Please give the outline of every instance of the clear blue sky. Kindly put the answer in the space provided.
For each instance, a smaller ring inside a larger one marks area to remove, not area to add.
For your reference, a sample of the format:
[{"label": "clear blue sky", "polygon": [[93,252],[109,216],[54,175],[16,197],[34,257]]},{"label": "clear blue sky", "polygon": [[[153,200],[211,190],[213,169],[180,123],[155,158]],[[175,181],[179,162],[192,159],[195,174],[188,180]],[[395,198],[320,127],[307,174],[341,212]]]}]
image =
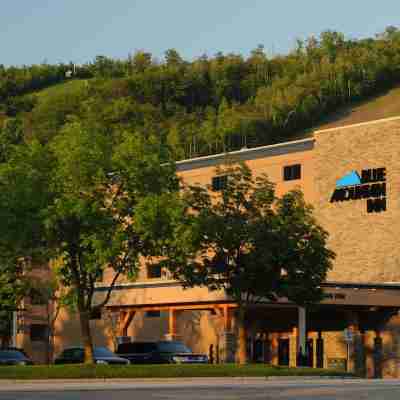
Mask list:
[{"label": "clear blue sky", "polygon": [[356,38],[372,36],[390,25],[400,26],[400,0],[280,0],[276,1],[270,0],[2,0],[0,12],[0,64],[15,65],[39,63],[45,61],[52,63],[72,61],[78,63],[91,61],[98,54],[122,59],[139,48],[148,51],[160,59],[166,49],[176,48],[185,59],[192,59],[203,54],[213,55],[218,51],[239,53],[246,55],[259,44],[263,44],[268,53],[285,53],[294,47],[295,39],[316,35],[326,29],[342,31],[347,37]]}]

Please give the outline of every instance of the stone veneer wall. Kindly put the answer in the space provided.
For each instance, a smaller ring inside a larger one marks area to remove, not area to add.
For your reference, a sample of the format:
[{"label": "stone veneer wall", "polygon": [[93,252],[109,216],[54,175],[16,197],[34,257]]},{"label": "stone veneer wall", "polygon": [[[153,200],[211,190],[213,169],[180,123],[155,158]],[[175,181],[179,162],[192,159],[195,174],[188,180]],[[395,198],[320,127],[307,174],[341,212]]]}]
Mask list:
[{"label": "stone veneer wall", "polygon": [[[399,249],[400,237],[400,117],[369,123],[322,131],[315,133],[315,204],[318,220],[330,234],[329,245],[337,254],[333,269],[328,276],[328,280],[334,281],[365,282],[400,282],[400,253]],[[387,193],[387,211],[378,213],[367,213],[366,199],[330,203],[330,199],[335,187],[336,180],[354,170],[359,172],[363,169],[379,168],[386,167]]]}]

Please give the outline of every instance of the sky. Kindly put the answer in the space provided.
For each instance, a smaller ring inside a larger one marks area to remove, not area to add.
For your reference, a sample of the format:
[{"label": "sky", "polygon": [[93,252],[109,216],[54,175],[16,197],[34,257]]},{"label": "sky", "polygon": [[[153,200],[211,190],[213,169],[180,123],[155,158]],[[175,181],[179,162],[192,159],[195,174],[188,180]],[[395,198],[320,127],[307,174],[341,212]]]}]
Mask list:
[{"label": "sky", "polygon": [[297,38],[304,39],[312,35],[318,35],[325,30],[335,30],[344,33],[347,38],[357,38],[372,37],[390,25],[400,27],[400,0],[280,0],[276,1],[268,0],[0,0],[0,65],[26,65],[45,62],[51,63],[72,62],[80,64],[92,61],[97,54],[115,58],[124,58],[138,50],[146,50],[161,60],[166,49],[174,48],[188,61],[205,54],[211,56],[220,51],[227,53],[234,52],[246,56],[261,43],[269,55],[284,54],[293,49]]}]

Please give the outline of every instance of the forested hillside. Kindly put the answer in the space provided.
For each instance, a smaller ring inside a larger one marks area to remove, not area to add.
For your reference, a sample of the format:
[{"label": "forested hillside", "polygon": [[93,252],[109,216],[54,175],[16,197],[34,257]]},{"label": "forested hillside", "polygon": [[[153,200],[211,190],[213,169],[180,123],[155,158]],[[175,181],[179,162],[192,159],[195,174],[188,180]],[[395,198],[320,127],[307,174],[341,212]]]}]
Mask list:
[{"label": "forested hillside", "polygon": [[324,31],[320,36],[297,42],[295,49],[287,55],[268,56],[261,45],[246,58],[237,54],[217,54],[213,57],[202,56],[191,62],[185,60],[173,49],[166,51],[164,61],[157,60],[145,51],[139,51],[124,60],[115,60],[101,55],[92,62],[78,67],[71,65],[38,65],[6,68],[0,64],[0,157],[4,162],[11,147],[15,144],[35,138],[46,144],[70,124],[77,121],[102,132],[117,143],[127,134],[143,136],[159,143],[160,152],[168,148],[176,159],[180,159],[273,143],[298,137],[299,133],[319,123],[327,116],[351,103],[365,99],[400,84],[400,30],[390,27],[374,38],[358,40],[345,38],[340,32]]}]

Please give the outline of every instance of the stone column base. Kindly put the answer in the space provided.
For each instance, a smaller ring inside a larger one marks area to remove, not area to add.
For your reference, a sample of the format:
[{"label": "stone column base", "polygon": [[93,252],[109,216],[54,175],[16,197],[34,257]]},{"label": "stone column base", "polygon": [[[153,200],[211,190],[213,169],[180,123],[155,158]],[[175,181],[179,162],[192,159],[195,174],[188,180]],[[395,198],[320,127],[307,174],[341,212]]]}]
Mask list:
[{"label": "stone column base", "polygon": [[234,363],[235,361],[237,342],[236,344],[237,339],[235,334],[230,332],[225,332],[221,335],[220,340],[220,350],[221,356],[220,358],[223,363]]}]

